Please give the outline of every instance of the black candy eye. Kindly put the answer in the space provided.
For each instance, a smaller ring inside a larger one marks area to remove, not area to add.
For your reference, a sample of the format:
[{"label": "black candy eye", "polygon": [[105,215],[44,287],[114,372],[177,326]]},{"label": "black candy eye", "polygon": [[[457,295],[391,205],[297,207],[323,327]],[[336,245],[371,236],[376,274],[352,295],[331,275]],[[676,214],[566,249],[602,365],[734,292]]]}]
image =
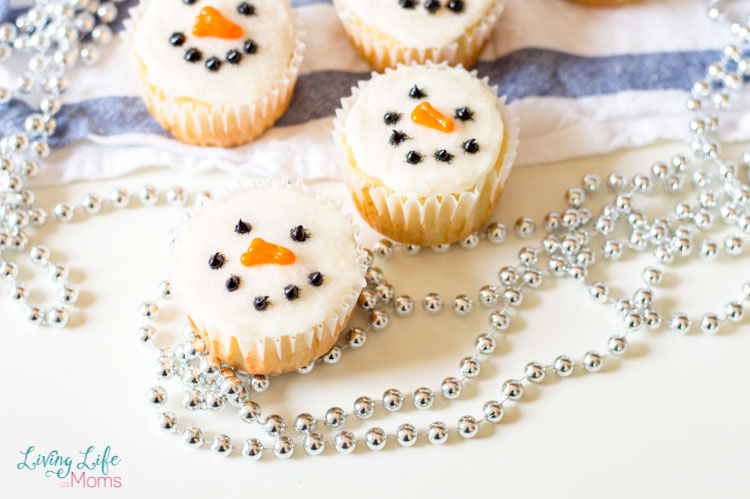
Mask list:
[{"label": "black candy eye", "polygon": [[290,230],[290,236],[293,241],[298,242],[302,242],[306,241],[309,236],[309,234],[305,228],[301,224],[300,226],[295,227]]},{"label": "black candy eye", "polygon": [[251,16],[255,14],[255,7],[247,2],[243,2],[239,4],[237,8],[237,12],[243,15],[247,16]]},{"label": "black candy eye", "polygon": [[220,59],[216,57],[210,57],[210,58],[206,60],[205,65],[207,69],[214,72],[219,70],[222,64]]},{"label": "black candy eye", "polygon": [[224,264],[226,259],[222,254],[218,252],[211,256],[208,263],[209,263],[210,268],[215,270],[221,268]]},{"label": "black candy eye", "polygon": [[226,281],[225,286],[228,292],[233,292],[240,288],[241,281],[241,279],[239,276],[233,275]]},{"label": "black candy eye", "polygon": [[252,229],[252,227],[249,223],[245,222],[241,219],[236,224],[234,229],[236,233],[241,234],[245,234],[249,233]]},{"label": "black candy eye", "polygon": [[241,60],[242,56],[240,52],[237,50],[230,50],[226,55],[226,60],[231,64],[238,64]]},{"label": "black candy eye", "polygon": [[453,159],[453,155],[449,154],[447,150],[443,149],[435,152],[434,156],[436,160],[443,162],[449,162]]},{"label": "black candy eye", "polygon": [[427,94],[421,89],[416,85],[414,85],[409,91],[409,96],[412,98],[417,99],[421,99],[427,97]]},{"label": "black candy eye", "polygon": [[456,13],[458,13],[462,12],[464,8],[464,4],[463,0],[450,0],[448,4],[448,8],[452,11]]},{"label": "black candy eye", "polygon": [[462,121],[468,121],[473,119],[473,111],[467,107],[464,107],[456,109],[455,114],[455,118],[456,118]]},{"label": "black candy eye", "polygon": [[249,39],[245,41],[243,45],[243,49],[246,54],[253,54],[257,52],[258,51],[258,47],[257,43],[253,40]]},{"label": "black candy eye", "polygon": [[264,310],[270,305],[270,301],[268,296],[259,296],[254,299],[253,304],[255,309],[259,311],[263,311]]},{"label": "black candy eye", "polygon": [[299,296],[299,288],[295,285],[289,285],[284,288],[284,294],[286,298],[290,301],[297,299]]},{"label": "black candy eye", "polygon": [[398,146],[401,143],[407,139],[407,135],[405,133],[395,130],[393,130],[389,140],[390,144],[394,146]]},{"label": "black candy eye", "polygon": [[186,40],[186,38],[184,34],[180,32],[175,32],[170,36],[169,41],[170,44],[177,47],[183,45]]},{"label": "black candy eye", "polygon": [[400,120],[401,116],[399,113],[393,112],[387,112],[384,116],[384,121],[386,125],[394,125]]},{"label": "black candy eye", "polygon": [[439,1],[437,0],[426,0],[424,4],[424,8],[430,13],[435,13],[440,7],[441,6]]},{"label": "black candy eye", "polygon": [[322,273],[321,273],[317,271],[308,275],[308,279],[309,283],[313,286],[318,287],[322,285],[324,279]]},{"label": "black candy eye", "polygon": [[406,161],[411,164],[417,164],[421,162],[423,158],[421,154],[417,152],[412,150],[407,153],[406,157]]},{"label": "black candy eye", "polygon": [[479,146],[478,142],[474,139],[471,139],[463,143],[462,147],[463,147],[464,151],[470,154],[474,154],[478,152],[479,150]]},{"label": "black candy eye", "polygon": [[187,5],[191,5],[197,2],[197,0],[183,0],[183,3]]},{"label": "black candy eye", "polygon": [[195,48],[189,48],[184,55],[184,59],[189,62],[194,63],[198,62],[202,59],[202,55],[201,51]]},{"label": "black candy eye", "polygon": [[399,0],[399,4],[402,8],[407,9],[414,9],[416,5],[416,1],[414,0]]}]

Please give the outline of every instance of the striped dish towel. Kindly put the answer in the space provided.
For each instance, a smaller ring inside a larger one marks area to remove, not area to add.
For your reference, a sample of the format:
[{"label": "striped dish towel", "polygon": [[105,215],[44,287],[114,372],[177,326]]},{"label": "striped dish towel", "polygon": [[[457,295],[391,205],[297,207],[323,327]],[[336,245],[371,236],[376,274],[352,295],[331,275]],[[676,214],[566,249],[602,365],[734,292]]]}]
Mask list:
[{"label": "striped dish towel", "polygon": [[[561,0],[506,0],[506,9],[477,66],[480,76],[489,76],[520,118],[521,144],[516,165],[536,164],[643,145],[662,139],[689,139],[688,113],[683,102],[692,83],[718,55],[718,49],[730,41],[728,30],[707,20],[705,0],[646,0],[618,9],[591,9]],[[369,69],[349,43],[329,0],[292,0],[305,30],[306,53],[299,81],[290,108],[273,129],[253,143],[233,149],[206,148],[184,145],[172,139],[151,117],[140,99],[123,44],[119,37],[103,51],[101,61],[93,67],[77,67],[70,75],[71,83],[57,120],[59,125],[51,144],[55,149],[38,181],[44,184],[122,175],[140,167],[166,164],[178,170],[199,171],[214,168],[259,175],[290,176],[312,179],[338,178],[331,145],[332,117],[341,100],[359,80],[369,77]],[[4,134],[22,129],[24,117],[32,110],[26,102],[14,100],[0,107],[0,132]],[[750,139],[750,118],[742,119],[741,109],[723,119],[724,140]],[[29,0],[0,0],[0,20],[12,20]],[[0,67],[0,85],[13,85],[23,62],[11,60]],[[120,5],[134,5],[132,0]]]}]

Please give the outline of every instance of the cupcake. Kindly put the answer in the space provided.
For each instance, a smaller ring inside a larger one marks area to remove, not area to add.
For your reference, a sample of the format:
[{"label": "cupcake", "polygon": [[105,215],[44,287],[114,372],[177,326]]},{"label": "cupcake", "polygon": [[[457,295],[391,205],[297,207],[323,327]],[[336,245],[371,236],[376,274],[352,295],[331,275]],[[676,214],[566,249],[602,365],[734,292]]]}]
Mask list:
[{"label": "cupcake", "polygon": [[334,135],[339,163],[360,215],[375,229],[394,240],[409,244],[436,245],[460,240],[478,230],[486,221],[501,196],[503,186],[511,170],[518,144],[518,128],[503,99],[497,98],[497,89],[461,67],[428,64],[404,66],[372,76],[371,80],[359,83],[337,112]]},{"label": "cupcake", "polygon": [[287,0],[253,0],[249,2],[236,0],[148,0],[139,3],[131,12],[131,17],[127,22],[126,38],[135,60],[136,71],[147,107],[158,122],[180,141],[197,145],[230,147],[250,141],[272,125],[286,111],[297,78],[304,46],[297,37],[290,7]]},{"label": "cupcake", "polygon": [[365,258],[357,232],[350,219],[336,207],[320,198],[301,185],[279,185],[267,184],[254,186],[233,192],[192,214],[174,234],[175,238],[171,248],[171,277],[177,302],[209,347],[212,357],[244,371],[255,374],[281,374],[308,365],[331,349],[355,308],[360,292],[364,288]]},{"label": "cupcake", "polygon": [[452,65],[473,66],[491,35],[493,28],[503,9],[499,0],[332,0],[348,36],[357,50],[373,69],[381,73],[387,67],[394,68],[399,64],[434,62],[446,62]]}]

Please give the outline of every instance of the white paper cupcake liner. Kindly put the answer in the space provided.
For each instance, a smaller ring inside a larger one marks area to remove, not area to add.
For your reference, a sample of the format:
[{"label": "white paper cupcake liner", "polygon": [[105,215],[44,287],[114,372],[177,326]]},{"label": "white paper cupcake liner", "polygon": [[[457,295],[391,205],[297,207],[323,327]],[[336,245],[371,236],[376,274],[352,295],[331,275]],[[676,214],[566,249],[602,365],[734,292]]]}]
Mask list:
[{"label": "white paper cupcake liner", "polygon": [[374,70],[382,72],[387,68],[394,68],[401,64],[434,62],[438,63],[445,62],[453,66],[460,64],[468,68],[473,67],[480,53],[492,34],[493,29],[504,9],[504,5],[498,1],[490,8],[477,25],[470,28],[457,39],[442,47],[426,48],[415,48],[401,43],[382,33],[352,12],[342,0],[332,0],[349,39],[358,51]]},{"label": "white paper cupcake liner", "polygon": [[[373,228],[392,239],[406,244],[433,245],[455,242],[468,236],[485,224],[501,195],[506,181],[512,169],[519,143],[519,129],[516,116],[506,106],[504,97],[498,101],[504,125],[504,152],[496,165],[468,191],[445,195],[416,198],[402,195],[383,185],[379,180],[367,175],[350,163],[351,150],[347,143],[344,131],[346,118],[359,94],[369,84],[369,79],[352,88],[352,96],[342,99],[342,107],[337,110],[334,122],[334,140],[338,164],[361,215]],[[447,63],[434,64],[427,62],[428,67],[449,69]],[[497,95],[497,86],[489,86],[489,79],[485,77],[481,81]],[[477,76],[477,71],[471,71],[472,75]],[[394,70],[387,69],[386,73]]]},{"label": "white paper cupcake liner", "polygon": [[[341,205],[320,194],[317,190],[309,187],[299,180],[266,180],[257,182],[241,181],[235,186],[228,188],[207,205],[191,209],[176,228],[171,231],[172,241],[170,252],[193,217],[210,208],[215,203],[245,190],[278,187],[293,189],[313,196],[319,201],[343,213],[354,228],[354,239],[358,254],[357,260],[362,283],[358,289],[354,287],[343,297],[333,313],[323,321],[296,333],[256,339],[241,338],[237,331],[228,331],[218,324],[214,324],[192,311],[184,290],[175,285],[174,297],[195,328],[207,342],[211,355],[234,367],[253,374],[278,374],[291,371],[309,364],[327,352],[333,346],[355,310],[360,293],[365,286],[366,258],[359,230],[351,214],[341,210]],[[172,269],[173,274],[180,269]]]},{"label": "white paper cupcake liner", "polygon": [[194,99],[168,95],[159,87],[146,82],[145,75],[148,69],[137,56],[134,49],[134,37],[135,31],[145,12],[148,2],[141,1],[129,10],[129,18],[124,21],[125,29],[122,35],[134,61],[134,68],[137,74],[142,97],[147,107],[156,120],[176,138],[182,142],[203,146],[231,147],[251,141],[273,125],[277,119],[283,115],[291,99],[303,58],[305,46],[300,37],[301,33],[298,17],[294,14],[295,34],[295,46],[287,68],[268,90],[253,103],[221,106],[208,104]]}]

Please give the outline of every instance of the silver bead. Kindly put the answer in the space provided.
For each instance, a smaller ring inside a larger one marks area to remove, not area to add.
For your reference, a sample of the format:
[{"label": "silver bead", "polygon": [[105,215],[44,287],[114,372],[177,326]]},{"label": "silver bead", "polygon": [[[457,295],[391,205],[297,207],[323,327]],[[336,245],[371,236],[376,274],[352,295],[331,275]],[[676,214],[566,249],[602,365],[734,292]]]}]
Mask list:
[{"label": "silver bead", "polygon": [[562,220],[560,214],[556,212],[551,212],[544,216],[543,223],[545,228],[548,232],[552,232],[557,230],[562,227]]},{"label": "silver bead", "polygon": [[151,206],[155,205],[158,201],[158,192],[154,186],[147,185],[141,188],[138,192],[138,196],[142,204],[146,206]]},{"label": "silver bead", "polygon": [[573,209],[566,209],[563,213],[561,218],[562,224],[565,228],[572,229],[578,227],[581,223],[581,218],[577,210]]},{"label": "silver bead", "polygon": [[679,176],[680,175],[670,174],[664,181],[664,187],[667,192],[672,193],[676,193],[682,190],[684,184],[683,177]]},{"label": "silver bead", "polygon": [[374,254],[381,258],[385,259],[391,256],[393,250],[393,246],[392,242],[386,239],[381,239],[373,245],[373,250]]},{"label": "silver bead", "polygon": [[165,404],[167,400],[168,396],[166,390],[161,386],[157,385],[149,389],[147,393],[147,401],[151,404],[156,406],[160,406]]},{"label": "silver bead", "polygon": [[310,455],[320,455],[325,449],[325,445],[326,443],[324,437],[319,433],[310,433],[305,436],[303,441],[303,445],[306,452]]},{"label": "silver bead", "polygon": [[246,423],[253,423],[258,421],[261,413],[261,409],[259,405],[252,401],[245,401],[239,409],[238,413],[240,420]]},{"label": "silver bead", "polygon": [[443,380],[441,384],[441,389],[442,393],[446,398],[451,399],[455,399],[459,397],[461,393],[462,389],[462,385],[461,381],[457,378],[453,377],[448,377]]},{"label": "silver bead", "polygon": [[388,312],[382,309],[376,309],[371,312],[369,318],[369,322],[372,328],[376,330],[384,330],[389,324],[390,318]]},{"label": "silver bead", "polygon": [[547,234],[542,240],[542,244],[544,251],[548,254],[553,254],[558,251],[560,246],[559,239],[553,234]]},{"label": "silver bead", "polygon": [[534,233],[536,228],[535,222],[531,218],[527,217],[521,217],[516,221],[515,226],[515,230],[518,235],[523,238],[527,238],[531,237]]},{"label": "silver bead", "polygon": [[96,14],[99,19],[104,23],[111,23],[116,19],[117,15],[117,8],[114,3],[108,2],[101,2],[96,10]]},{"label": "silver bead", "polygon": [[674,330],[683,334],[688,332],[691,326],[691,322],[689,318],[685,314],[681,313],[676,313],[671,317],[669,325],[670,329]]},{"label": "silver bead", "polygon": [[653,253],[655,258],[660,262],[665,264],[669,264],[673,262],[674,258],[674,254],[670,247],[663,244],[656,247]]},{"label": "silver bead", "polygon": [[268,375],[261,375],[255,374],[250,379],[250,385],[254,391],[260,393],[266,391],[270,385],[270,381]]},{"label": "silver bead", "polygon": [[209,392],[205,397],[205,405],[208,410],[217,412],[222,410],[225,405],[224,399],[221,394],[214,392]]},{"label": "silver bead", "polygon": [[203,398],[202,394],[197,390],[193,389],[191,390],[187,390],[184,395],[182,401],[183,406],[187,409],[192,411],[200,409],[203,402]]},{"label": "silver bead", "polygon": [[43,321],[44,317],[44,310],[41,306],[37,305],[30,305],[25,310],[25,317],[28,322],[32,324],[39,324]]},{"label": "silver bead", "polygon": [[439,244],[431,247],[432,250],[436,253],[443,253],[447,252],[450,248],[450,243],[445,243],[443,244]]},{"label": "silver bead", "polygon": [[471,234],[459,242],[464,249],[473,249],[477,247],[479,243],[479,237],[475,234]]},{"label": "silver bead", "polygon": [[317,424],[316,419],[311,415],[307,413],[303,413],[298,415],[295,419],[294,428],[295,426],[296,431],[303,434],[307,434],[315,431]]},{"label": "silver bead", "polygon": [[152,326],[145,326],[138,329],[138,338],[142,343],[147,344],[152,344],[156,337],[156,329]]},{"label": "silver bead", "polygon": [[369,429],[368,429],[365,435],[365,440],[367,445],[370,449],[375,451],[383,449],[386,445],[387,439],[386,435],[383,429],[378,427],[374,427]]},{"label": "silver bead", "polygon": [[173,298],[173,286],[169,281],[165,280],[159,284],[159,293],[162,298],[169,299]]},{"label": "silver bead", "polygon": [[384,282],[376,286],[375,291],[380,303],[385,304],[389,304],[393,299],[395,295],[395,291],[392,285]]},{"label": "silver bead", "polygon": [[121,209],[127,207],[130,201],[130,197],[127,190],[121,188],[117,188],[111,191],[109,198],[115,208]]},{"label": "silver bead", "polygon": [[188,447],[197,448],[201,447],[204,442],[203,432],[200,428],[193,426],[187,428],[183,431],[182,438],[183,441]]},{"label": "silver bead", "polygon": [[513,307],[517,307],[521,305],[523,301],[523,294],[521,290],[516,288],[507,288],[502,294],[503,299],[508,305]]},{"label": "silver bead", "polygon": [[489,334],[482,334],[477,337],[475,347],[478,353],[487,355],[493,353],[496,347],[496,342],[493,336]]},{"label": "silver bead", "polygon": [[538,254],[536,249],[531,247],[523,247],[519,252],[518,256],[521,263],[526,266],[530,266],[534,264],[538,261]]},{"label": "silver bead", "polygon": [[421,250],[421,246],[414,244],[407,244],[403,246],[403,249],[406,254],[410,256],[414,256],[418,254]]},{"label": "silver bead", "polygon": [[211,450],[215,453],[219,455],[226,456],[230,455],[233,448],[233,444],[231,438],[223,434],[221,434],[214,437],[211,443]]},{"label": "silver bead", "polygon": [[507,266],[500,269],[498,273],[498,278],[503,285],[508,286],[512,285],[517,281],[518,277],[518,273],[514,267]]},{"label": "silver bead", "polygon": [[603,245],[601,252],[603,257],[614,261],[619,259],[622,256],[623,252],[622,244],[616,240],[606,240]]},{"label": "silver bead", "polygon": [[497,423],[501,421],[503,417],[504,413],[504,409],[502,405],[498,402],[493,400],[494,401],[489,401],[484,404],[482,410],[485,419],[490,422]]},{"label": "silver bead", "polygon": [[523,385],[517,380],[511,379],[505,381],[502,385],[502,391],[505,397],[511,400],[516,400],[520,399],[523,393]]},{"label": "silver bead", "polygon": [[594,351],[590,351],[585,354],[582,362],[585,369],[589,372],[596,372],[600,370],[603,364],[603,358],[598,352]]},{"label": "silver bead", "polygon": [[442,309],[443,303],[442,297],[436,293],[430,293],[426,295],[422,302],[423,308],[426,312],[436,314]]},{"label": "silver bead", "polygon": [[166,196],[168,204],[172,206],[184,206],[186,202],[187,198],[184,191],[183,187],[176,186],[168,190]]},{"label": "silver bead", "polygon": [[727,304],[725,308],[725,314],[728,319],[733,322],[740,322],[744,315],[744,309],[741,303],[736,302],[732,302]]},{"label": "silver bead", "polygon": [[473,308],[473,301],[466,295],[459,295],[453,300],[452,304],[452,308],[454,312],[459,316],[465,316],[469,314]]},{"label": "silver bead", "polygon": [[402,408],[403,402],[403,395],[399,390],[395,389],[390,389],[385,391],[383,395],[383,405],[386,410],[392,411],[396,411]]},{"label": "silver bead", "polygon": [[505,241],[507,237],[507,230],[504,225],[499,223],[493,222],[488,225],[486,232],[488,241],[494,244],[499,244]]},{"label": "silver bead", "polygon": [[479,302],[483,305],[487,307],[491,307],[496,305],[499,299],[499,294],[495,288],[489,285],[481,288],[479,292]]},{"label": "silver bead", "polygon": [[73,207],[66,203],[59,203],[54,207],[53,212],[57,219],[62,222],[68,222],[72,221],[75,212]]},{"label": "silver bead", "polygon": [[33,264],[44,266],[48,264],[51,252],[46,246],[42,245],[32,246],[29,256]]},{"label": "silver bead", "polygon": [[274,447],[274,453],[276,457],[282,459],[286,459],[292,456],[295,446],[294,441],[290,438],[286,436],[282,436],[275,440]]},{"label": "silver bead", "polygon": [[661,282],[662,278],[662,272],[660,268],[654,267],[646,267],[642,273],[641,277],[643,281],[647,284],[651,286],[656,286]]},{"label": "silver bead", "polygon": [[544,380],[546,373],[544,366],[538,362],[530,362],[525,366],[524,371],[526,378],[530,381],[535,383],[539,383]]},{"label": "silver bead", "polygon": [[50,326],[58,328],[62,328],[66,326],[69,320],[69,313],[67,309],[60,307],[53,307],[48,310],[46,318],[47,322]]},{"label": "silver bead", "polygon": [[572,374],[575,366],[573,361],[567,356],[561,355],[556,358],[553,364],[554,371],[557,375],[562,377],[566,377]]},{"label": "silver bead", "polygon": [[60,263],[56,263],[49,267],[49,274],[51,279],[55,282],[59,282],[64,281],[68,277],[69,273],[69,269],[64,265]]},{"label": "silver bead", "polygon": [[414,301],[410,296],[406,295],[402,295],[394,298],[394,308],[398,316],[404,316],[409,315],[413,311],[414,307]]},{"label": "silver bead", "polygon": [[568,205],[574,208],[580,208],[583,204],[585,200],[585,194],[583,190],[579,188],[571,188],[566,191],[565,198]]},{"label": "silver bead", "polygon": [[366,270],[365,277],[368,285],[372,286],[376,286],[384,282],[384,276],[383,272],[380,268],[376,267],[371,267]]},{"label": "silver bead", "polygon": [[510,317],[506,311],[502,310],[494,310],[489,316],[489,322],[492,327],[497,331],[504,331],[509,327],[510,323]]},{"label": "silver bead", "polygon": [[323,357],[323,361],[328,364],[334,364],[339,362],[341,358],[342,354],[341,348],[337,345],[334,345]]},{"label": "silver bead", "polygon": [[368,248],[363,248],[362,252],[364,255],[364,263],[367,267],[371,267],[374,262],[374,255],[371,250],[367,249]]},{"label": "silver bead", "polygon": [[286,423],[282,417],[278,415],[274,414],[267,417],[263,425],[263,428],[266,433],[273,437],[277,437],[281,435],[285,432],[286,428]]},{"label": "silver bead", "polygon": [[632,183],[634,188],[638,191],[642,193],[646,193],[650,192],[653,188],[653,184],[651,179],[648,175],[638,174],[633,177]]},{"label": "silver bead", "polygon": [[644,311],[643,316],[644,322],[650,329],[654,329],[658,328],[661,324],[661,317],[659,313],[654,310],[650,309]]},{"label": "silver bead", "polygon": [[113,34],[111,28],[105,25],[101,25],[94,28],[91,32],[91,36],[93,41],[98,44],[105,45],[111,42],[113,38]]},{"label": "silver bead", "polygon": [[328,409],[325,415],[325,424],[332,428],[339,428],[343,427],[346,421],[346,414],[344,410],[339,407],[333,407]]},{"label": "silver bead", "polygon": [[459,372],[464,376],[468,378],[472,378],[478,376],[480,372],[481,366],[478,360],[472,357],[467,357],[461,360],[460,365]]},{"label": "silver bead", "polygon": [[402,424],[397,428],[396,435],[396,439],[399,444],[404,447],[408,447],[413,446],[416,442],[418,438],[418,433],[416,429],[413,425],[409,424]]},{"label": "silver bead", "polygon": [[158,318],[159,309],[156,303],[150,302],[145,302],[140,305],[139,310],[139,314],[145,319],[152,320]]},{"label": "silver bead", "polygon": [[584,189],[588,192],[595,192],[599,189],[600,185],[600,180],[598,176],[594,174],[586,174],[582,179],[582,185]]},{"label": "silver bead", "polygon": [[432,405],[434,401],[434,395],[431,389],[424,387],[416,389],[413,395],[413,401],[415,406],[419,409],[429,409]]},{"label": "silver bead", "polygon": [[543,279],[542,273],[538,269],[529,269],[525,270],[521,277],[522,281],[528,286],[532,288],[536,288],[542,283]]},{"label": "silver bead", "polygon": [[467,439],[475,437],[478,432],[479,426],[478,421],[472,416],[468,415],[460,418],[458,422],[458,432],[460,436]]},{"label": "silver bead", "polygon": [[699,255],[702,259],[707,260],[714,260],[718,256],[719,248],[717,243],[713,241],[709,240],[702,240],[699,250]]},{"label": "silver bead", "polygon": [[356,439],[353,433],[348,431],[341,431],[336,434],[334,440],[334,444],[338,452],[344,454],[349,454],[355,451],[356,445]]},{"label": "silver bead", "polygon": [[243,456],[254,460],[257,460],[261,458],[263,453],[264,448],[261,442],[254,438],[248,438],[243,444],[242,450],[241,452]]},{"label": "silver bead", "polygon": [[636,312],[631,312],[626,315],[624,319],[625,327],[630,331],[634,331],[640,328],[642,324],[642,318],[640,314]]},{"label": "silver bead", "polygon": [[551,256],[548,262],[548,269],[553,275],[557,276],[561,276],[567,274],[567,265],[564,259],[560,257],[556,256]]},{"label": "silver bead", "polygon": [[163,413],[159,415],[158,422],[159,426],[163,431],[167,433],[171,433],[175,431],[177,423],[177,419],[174,413],[169,411]]},{"label": "silver bead", "polygon": [[608,341],[608,348],[610,353],[618,356],[624,354],[627,349],[627,340],[622,336],[611,336]]},{"label": "silver bead", "polygon": [[589,293],[594,300],[599,303],[605,303],[609,298],[609,292],[608,288],[603,282],[597,282],[592,284],[589,288]]},{"label": "silver bead", "polygon": [[378,297],[374,290],[366,289],[360,293],[358,300],[358,304],[362,309],[367,310],[373,310],[377,305],[378,301]]},{"label": "silver bead", "polygon": [[427,432],[427,437],[430,443],[437,445],[441,445],[444,444],[448,437],[448,428],[444,423],[440,422],[434,422],[429,425]]},{"label": "silver bead", "polygon": [[609,188],[615,191],[621,191],[627,187],[627,182],[626,178],[623,174],[618,172],[614,172],[609,175],[607,180],[607,184]]},{"label": "silver bead", "polygon": [[720,321],[719,317],[715,314],[711,313],[706,313],[702,318],[700,323],[700,327],[702,332],[708,334],[714,334],[718,332],[720,328]]},{"label": "silver bead", "polygon": [[734,256],[741,254],[743,246],[741,237],[736,235],[730,235],[725,238],[724,242],[724,246],[727,253]]},{"label": "silver bead", "polygon": [[353,348],[359,348],[365,344],[367,338],[365,330],[355,327],[346,332],[346,339],[349,346]]},{"label": "silver bead", "polygon": [[363,396],[356,399],[354,405],[354,414],[358,417],[362,419],[366,419],[371,417],[374,413],[375,407],[375,402],[369,397]]}]

